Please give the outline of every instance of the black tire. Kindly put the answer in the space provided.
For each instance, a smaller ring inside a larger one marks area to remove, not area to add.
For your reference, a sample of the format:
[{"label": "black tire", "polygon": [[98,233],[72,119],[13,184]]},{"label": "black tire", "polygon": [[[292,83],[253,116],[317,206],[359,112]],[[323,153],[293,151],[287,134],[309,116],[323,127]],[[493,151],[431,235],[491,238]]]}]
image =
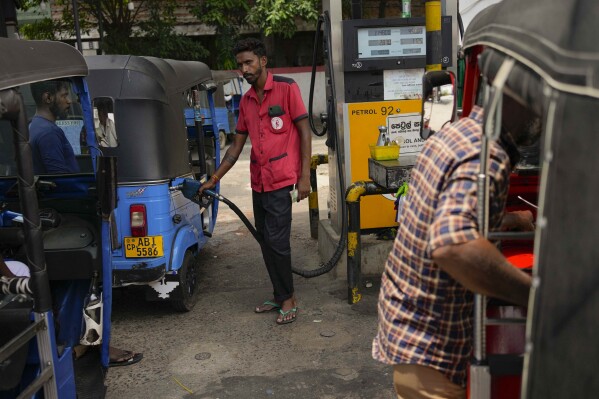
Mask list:
[{"label": "black tire", "polygon": [[219,131],[220,149],[223,150],[224,150],[226,146],[227,137],[226,133],[222,130]]},{"label": "black tire", "polygon": [[173,298],[171,304],[175,310],[182,312],[188,312],[193,309],[198,299],[199,287],[199,265],[197,257],[188,249],[185,254],[182,264],[178,274],[179,278],[179,285],[173,293]]}]

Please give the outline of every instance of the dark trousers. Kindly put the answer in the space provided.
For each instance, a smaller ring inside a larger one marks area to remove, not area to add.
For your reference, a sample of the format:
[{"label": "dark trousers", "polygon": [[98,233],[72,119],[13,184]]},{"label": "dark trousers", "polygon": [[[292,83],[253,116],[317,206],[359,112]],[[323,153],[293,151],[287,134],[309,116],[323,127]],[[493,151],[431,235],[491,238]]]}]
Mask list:
[{"label": "dark trousers", "polygon": [[292,212],[290,192],[292,186],[273,191],[260,193],[253,190],[253,206],[256,229],[263,239],[261,246],[264,261],[273,286],[274,298],[277,302],[281,302],[292,297],[294,291],[291,267],[291,254],[290,239]]}]

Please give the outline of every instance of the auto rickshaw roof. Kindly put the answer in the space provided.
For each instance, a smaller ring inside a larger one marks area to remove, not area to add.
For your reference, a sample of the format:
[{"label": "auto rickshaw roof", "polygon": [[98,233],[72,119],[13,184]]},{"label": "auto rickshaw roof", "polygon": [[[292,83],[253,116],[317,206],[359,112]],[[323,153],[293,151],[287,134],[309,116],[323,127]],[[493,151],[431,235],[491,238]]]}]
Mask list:
[{"label": "auto rickshaw roof", "polygon": [[74,76],[85,76],[89,72],[82,54],[73,47],[64,43],[52,41],[37,41],[0,38],[0,90],[50,79],[56,79]]},{"label": "auto rickshaw roof", "polygon": [[492,48],[515,59],[541,76],[546,83],[558,90],[562,91],[599,97],[599,23],[599,9],[595,0],[529,0],[525,2],[517,0],[506,0],[489,7],[476,16],[467,29],[464,40],[464,48],[480,45]]},{"label": "auto rickshaw roof", "polygon": [[182,92],[196,85],[212,79],[211,71],[206,64],[196,61],[183,61],[128,55],[105,55],[101,56],[85,56],[90,72],[88,80],[90,87],[96,88],[95,92],[102,91],[98,95],[110,96],[121,99],[141,99],[156,100],[167,102],[170,95]]},{"label": "auto rickshaw roof", "polygon": [[239,73],[237,71],[233,70],[213,70],[212,73],[213,80],[216,82],[223,82],[241,77]]}]

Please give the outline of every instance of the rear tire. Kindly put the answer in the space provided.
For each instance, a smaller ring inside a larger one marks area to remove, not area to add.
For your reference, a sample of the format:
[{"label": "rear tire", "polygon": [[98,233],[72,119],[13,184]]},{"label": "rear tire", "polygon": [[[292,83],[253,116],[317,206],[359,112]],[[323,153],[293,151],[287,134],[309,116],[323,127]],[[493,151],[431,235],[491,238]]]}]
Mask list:
[{"label": "rear tire", "polygon": [[226,145],[226,141],[227,137],[226,133],[222,130],[220,130],[219,133],[220,149],[223,150],[225,149]]},{"label": "rear tire", "polygon": [[185,253],[182,265],[178,272],[178,277],[179,285],[173,293],[175,298],[171,302],[172,307],[176,310],[182,312],[188,312],[192,310],[198,300],[199,286],[199,266],[198,257],[193,255],[193,253],[188,249]]}]

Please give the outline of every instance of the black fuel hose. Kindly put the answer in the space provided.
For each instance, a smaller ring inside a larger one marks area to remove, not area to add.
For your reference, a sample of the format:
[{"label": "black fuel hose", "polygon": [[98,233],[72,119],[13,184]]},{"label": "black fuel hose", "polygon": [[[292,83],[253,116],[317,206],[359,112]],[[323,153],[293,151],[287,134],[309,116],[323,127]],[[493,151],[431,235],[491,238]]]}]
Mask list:
[{"label": "black fuel hose", "polygon": [[[323,127],[322,131],[318,131],[314,124],[313,115],[313,104],[316,69],[316,61],[319,44],[320,34],[320,30],[324,22],[325,25],[325,35],[324,35],[327,45],[324,49],[326,56],[329,58],[332,50],[330,43],[331,37],[329,13],[325,11],[318,19],[315,34],[313,52],[313,60],[309,94],[308,111],[308,118],[311,129],[316,136],[321,137],[325,135],[328,129],[328,125],[327,121],[323,121]],[[334,80],[331,68],[329,62],[329,74],[331,81],[334,91]],[[327,103],[327,118],[335,116],[328,111],[329,107],[330,108]],[[331,101],[329,98],[329,104]]]},{"label": "black fuel hose", "polygon": [[[256,240],[261,245],[266,244],[262,237],[240,209],[230,200],[218,193],[208,189],[203,191],[203,194],[211,197],[225,203],[232,210],[233,210],[245,225]],[[308,278],[316,277],[328,272],[333,268],[343,252],[344,247],[338,248],[332,259],[339,253],[335,262],[330,265],[331,261],[326,264],[322,264],[318,269],[310,270],[303,270],[292,267],[292,272],[303,277]]]},{"label": "black fuel hose", "polygon": [[[327,126],[329,133],[326,145],[335,149],[335,160],[336,158],[339,186],[339,192],[345,195],[346,189],[343,160],[339,148],[340,143],[339,132],[337,126],[337,116],[336,89],[335,76],[332,61],[332,38],[330,16],[328,11],[325,11],[319,18],[315,34],[315,43],[313,56],[312,75],[310,91],[309,109],[312,110],[313,94],[313,88],[315,76],[316,64],[316,51],[319,40],[320,25],[324,24],[323,33],[325,43],[325,54],[328,60],[327,67],[329,76],[330,96],[327,102]],[[342,224],[340,237],[335,251],[331,258],[325,263],[321,264],[318,269],[310,270],[302,270],[292,269],[294,273],[307,278],[317,277],[330,271],[335,267],[342,255],[346,245],[347,237],[347,208],[346,203],[343,199],[341,202],[341,218]],[[313,132],[318,136],[317,131]],[[311,117],[311,111],[308,116]]]},{"label": "black fuel hose", "polygon": [[225,197],[211,190],[203,190],[203,193],[220,201],[228,205],[231,210],[233,210],[242,221],[254,237],[260,244],[264,243],[263,239],[260,235],[255,228],[243,213],[234,203]]}]

